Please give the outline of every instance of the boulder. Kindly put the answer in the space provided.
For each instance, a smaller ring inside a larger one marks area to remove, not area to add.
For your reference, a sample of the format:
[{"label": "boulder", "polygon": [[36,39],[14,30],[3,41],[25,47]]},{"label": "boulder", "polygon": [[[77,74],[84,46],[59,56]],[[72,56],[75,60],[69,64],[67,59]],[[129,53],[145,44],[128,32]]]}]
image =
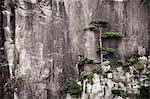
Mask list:
[{"label": "boulder", "polygon": [[148,57],[148,64],[150,67],[150,54]]},{"label": "boulder", "polygon": [[117,69],[119,76],[124,76],[124,72],[122,67],[121,66],[117,68]]},{"label": "boulder", "polygon": [[107,76],[108,79],[111,79],[113,77],[112,73],[108,73]]},{"label": "boulder", "polygon": [[66,99],[72,99],[70,94],[69,92],[66,96]]},{"label": "boulder", "polygon": [[138,59],[141,64],[147,64],[148,60],[147,57],[143,56],[141,57],[138,58]]},{"label": "boulder", "polygon": [[139,46],[138,49],[138,53],[140,56],[144,56],[146,54],[146,50],[143,46]]},{"label": "boulder", "polygon": [[110,61],[105,61],[100,65],[102,66],[106,66],[110,64]]}]

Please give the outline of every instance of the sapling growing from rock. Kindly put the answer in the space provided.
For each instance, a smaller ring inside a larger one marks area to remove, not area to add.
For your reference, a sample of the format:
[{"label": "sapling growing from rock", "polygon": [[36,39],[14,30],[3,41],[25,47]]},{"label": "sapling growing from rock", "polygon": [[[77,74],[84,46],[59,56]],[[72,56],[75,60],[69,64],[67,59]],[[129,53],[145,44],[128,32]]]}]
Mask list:
[{"label": "sapling growing from rock", "polygon": [[[108,21],[102,20],[96,19],[98,20],[91,21],[89,25],[89,28],[83,29],[86,30],[92,31],[96,32],[94,31],[99,32],[99,45],[102,49],[102,29],[108,27],[106,26],[110,23],[106,22]],[[104,54],[100,53],[101,60],[101,64],[103,61],[103,55]]]}]

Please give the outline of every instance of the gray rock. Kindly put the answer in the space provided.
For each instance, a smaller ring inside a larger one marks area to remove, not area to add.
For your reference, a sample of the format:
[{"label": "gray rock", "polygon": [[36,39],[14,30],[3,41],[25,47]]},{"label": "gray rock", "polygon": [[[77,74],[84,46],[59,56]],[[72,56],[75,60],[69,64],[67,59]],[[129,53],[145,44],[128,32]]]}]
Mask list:
[{"label": "gray rock", "polygon": [[148,57],[148,64],[150,67],[150,54]]},{"label": "gray rock", "polygon": [[146,48],[145,48],[142,46],[138,46],[138,53],[140,56],[144,56],[146,53]]},{"label": "gray rock", "polygon": [[143,56],[141,57],[138,58],[138,59],[141,64],[147,64],[148,59],[146,58],[148,57]]}]

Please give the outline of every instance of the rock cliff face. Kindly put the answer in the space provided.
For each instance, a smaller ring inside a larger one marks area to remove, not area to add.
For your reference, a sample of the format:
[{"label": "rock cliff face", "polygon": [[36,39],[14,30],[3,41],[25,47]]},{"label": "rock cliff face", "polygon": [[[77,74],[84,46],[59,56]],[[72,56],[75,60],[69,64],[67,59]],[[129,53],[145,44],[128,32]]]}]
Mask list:
[{"label": "rock cliff face", "polygon": [[[123,39],[119,42],[117,44],[113,43],[117,50],[118,54],[117,58],[123,58],[127,53],[132,52],[136,50],[138,46],[143,46],[147,49],[147,53],[150,53],[150,38],[149,27],[150,21],[149,17],[150,9],[148,4],[140,4],[140,0],[126,0],[122,1],[108,0],[1,0],[0,15],[0,48],[0,59],[4,59],[4,52],[7,59],[8,65],[9,67],[10,79],[17,79],[16,85],[13,89],[19,99],[60,99],[60,88],[62,84],[67,79],[78,73],[76,68],[76,64],[78,59],[78,55],[82,55],[91,59],[95,61],[99,61],[99,55],[96,54],[96,48],[98,39],[96,34],[90,32],[86,32],[82,30],[88,26],[89,22],[95,19],[104,19],[110,21],[110,25],[108,29],[103,31],[111,30],[123,33]],[[5,53],[3,48],[5,47]]]}]

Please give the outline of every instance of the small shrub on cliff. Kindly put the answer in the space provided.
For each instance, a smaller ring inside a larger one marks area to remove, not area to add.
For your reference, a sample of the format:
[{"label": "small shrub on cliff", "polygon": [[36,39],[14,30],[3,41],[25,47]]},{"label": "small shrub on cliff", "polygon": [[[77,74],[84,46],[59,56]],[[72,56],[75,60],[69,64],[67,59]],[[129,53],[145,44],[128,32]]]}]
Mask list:
[{"label": "small shrub on cliff", "polygon": [[98,31],[99,31],[99,27],[103,27],[101,28],[108,27],[106,26],[110,23],[104,20],[97,19],[97,20],[92,21],[89,23],[89,27],[84,29],[84,31],[90,30],[88,31],[95,31],[93,32]]},{"label": "small shrub on cliff", "polygon": [[92,69],[91,73],[87,75],[85,74],[83,74],[79,75],[77,79],[82,82],[87,79],[88,81],[88,83],[93,84],[92,78],[93,78],[94,73],[101,75],[103,75],[102,71],[101,66],[94,66],[96,67]]},{"label": "small shrub on cliff", "polygon": [[89,27],[84,29],[84,31],[95,31],[93,32],[99,31],[97,27],[90,25]]},{"label": "small shrub on cliff", "polygon": [[86,75],[82,74],[78,76],[78,80],[82,82],[87,79],[88,75]]},{"label": "small shrub on cliff", "polygon": [[122,38],[122,35],[120,33],[116,32],[106,32],[102,34],[102,38],[114,38],[118,39]]},{"label": "small shrub on cliff", "polygon": [[102,51],[103,54],[109,55],[114,54],[116,50],[112,48],[103,48],[102,46],[102,48],[98,46],[97,48],[97,52],[100,53]]},{"label": "small shrub on cliff", "polygon": [[93,21],[91,21],[89,25],[90,25],[97,27],[105,27],[110,23],[108,21],[104,20],[97,19]]},{"label": "small shrub on cliff", "polygon": [[94,73],[102,75],[103,74],[101,66],[96,66],[92,71],[93,75]]},{"label": "small shrub on cliff", "polygon": [[75,79],[74,79],[67,81],[65,84],[65,86],[64,84],[61,90],[67,93],[70,93],[72,95],[76,95],[81,93],[82,91],[82,86],[79,85]]},{"label": "small shrub on cliff", "polygon": [[129,63],[133,64],[138,62],[138,58],[141,56],[136,52],[132,52],[134,53],[130,53],[126,58],[125,61]]},{"label": "small shrub on cliff", "polygon": [[86,64],[89,64],[93,62],[93,60],[83,57],[82,56],[78,62],[78,66],[81,67],[82,67]]},{"label": "small shrub on cliff", "polygon": [[138,63],[138,58],[141,56],[136,52],[132,52],[134,53],[130,53],[127,57],[126,55],[125,61],[122,65],[124,69],[125,70],[129,69],[129,66],[133,66],[133,65]]}]

